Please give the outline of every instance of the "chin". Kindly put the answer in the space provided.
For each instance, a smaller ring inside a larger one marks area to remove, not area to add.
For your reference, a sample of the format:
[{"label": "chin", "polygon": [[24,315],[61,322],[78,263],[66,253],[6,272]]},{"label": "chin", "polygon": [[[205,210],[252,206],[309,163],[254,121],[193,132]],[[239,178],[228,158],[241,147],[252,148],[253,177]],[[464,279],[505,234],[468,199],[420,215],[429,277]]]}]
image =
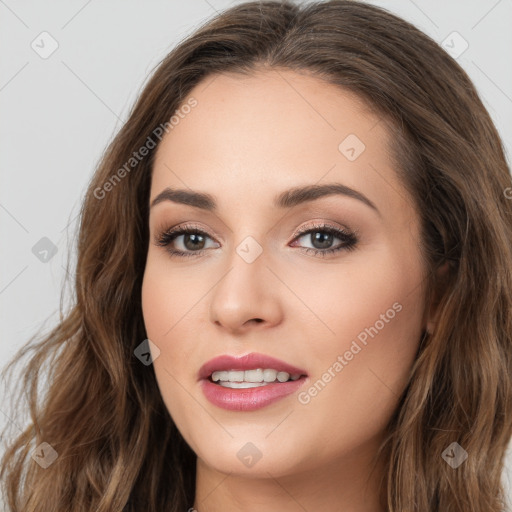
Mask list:
[{"label": "chin", "polygon": [[297,451],[297,444],[292,441],[291,446],[283,446],[280,439],[276,439],[274,443],[262,436],[254,436],[252,442],[250,434],[242,437],[237,436],[225,443],[215,441],[215,446],[208,446],[204,449],[199,449],[196,453],[203,463],[222,473],[258,478],[268,478],[270,473],[273,477],[284,476],[297,472],[300,468],[304,469],[304,458]]}]

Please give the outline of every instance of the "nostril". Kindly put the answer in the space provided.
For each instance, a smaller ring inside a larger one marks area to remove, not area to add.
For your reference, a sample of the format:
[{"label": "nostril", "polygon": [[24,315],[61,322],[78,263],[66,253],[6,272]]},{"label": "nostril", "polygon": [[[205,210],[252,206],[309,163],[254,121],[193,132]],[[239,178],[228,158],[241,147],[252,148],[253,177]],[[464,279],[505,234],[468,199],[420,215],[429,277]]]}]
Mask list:
[{"label": "nostril", "polygon": [[248,320],[247,323],[256,322],[254,323],[259,323],[263,322],[263,319],[257,318],[253,318],[255,319]]}]

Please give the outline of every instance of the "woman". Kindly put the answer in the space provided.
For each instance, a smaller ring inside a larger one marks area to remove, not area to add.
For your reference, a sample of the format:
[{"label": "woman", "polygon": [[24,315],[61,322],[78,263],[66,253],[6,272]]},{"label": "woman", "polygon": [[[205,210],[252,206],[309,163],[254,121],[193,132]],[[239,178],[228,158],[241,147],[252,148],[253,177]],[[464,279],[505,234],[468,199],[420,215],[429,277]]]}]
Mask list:
[{"label": "woman", "polygon": [[[429,37],[385,10],[353,1],[332,1],[299,6],[284,2],[249,2],[229,9],[201,27],[163,60],[105,155],[90,184],[80,219],[75,305],[52,332],[38,344],[26,370],[24,388],[29,390],[33,425],[12,441],[4,456],[1,473],[10,510],[125,511],[308,510],[501,512],[505,499],[500,483],[506,446],[512,434],[511,334],[512,330],[512,184],[499,135],[464,70]],[[46,401],[37,395],[39,367],[50,360]]]}]

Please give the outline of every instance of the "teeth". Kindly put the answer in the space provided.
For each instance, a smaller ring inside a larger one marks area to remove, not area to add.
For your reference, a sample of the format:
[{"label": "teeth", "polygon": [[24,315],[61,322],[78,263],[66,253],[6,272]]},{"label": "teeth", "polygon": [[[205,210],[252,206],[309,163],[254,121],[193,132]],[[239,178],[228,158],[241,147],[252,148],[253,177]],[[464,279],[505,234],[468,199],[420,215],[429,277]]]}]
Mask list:
[{"label": "teeth", "polygon": [[285,372],[280,372],[278,373],[277,374],[277,380],[280,382],[285,382],[290,378],[290,374],[289,374]]},{"label": "teeth", "polygon": [[231,382],[240,382],[244,380],[244,371],[231,371],[233,372],[228,372],[228,380]]},{"label": "teeth", "polygon": [[213,372],[211,377],[213,381],[218,383],[226,387],[237,388],[243,388],[256,387],[277,381],[281,382],[285,382],[291,379],[294,381],[300,378],[300,374],[290,374],[286,372],[279,372],[273,369],[263,369],[259,368],[245,371],[217,371]]},{"label": "teeth", "polygon": [[232,388],[247,388],[260,387],[268,385],[269,384],[264,382],[262,383],[238,382],[232,382],[222,381],[218,383],[223,387]]},{"label": "teeth", "polygon": [[255,383],[260,383],[264,381],[263,369],[256,369],[254,370],[247,370],[244,372],[239,372],[244,374],[244,375],[241,380],[245,380],[246,382]]},{"label": "teeth", "polygon": [[278,371],[271,369],[266,369],[264,370],[263,371],[263,380],[266,382],[273,382],[276,380]]}]

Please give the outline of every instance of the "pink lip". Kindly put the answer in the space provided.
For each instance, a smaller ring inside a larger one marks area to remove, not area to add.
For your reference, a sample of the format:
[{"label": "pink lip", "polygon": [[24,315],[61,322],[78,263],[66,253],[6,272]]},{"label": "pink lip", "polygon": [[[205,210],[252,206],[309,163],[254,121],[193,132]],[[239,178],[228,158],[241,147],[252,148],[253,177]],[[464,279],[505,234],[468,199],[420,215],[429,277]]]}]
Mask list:
[{"label": "pink lip", "polygon": [[[256,353],[251,353],[238,358],[226,355],[217,357],[204,364],[199,371],[199,377],[204,395],[213,404],[224,409],[238,411],[250,411],[264,407],[294,392],[308,380],[307,374],[304,370],[288,364],[272,357]],[[281,383],[274,383],[252,388],[226,388],[208,379],[214,371],[229,370],[245,370],[257,368],[270,368],[292,374],[298,374],[302,376],[298,380]]]}]

